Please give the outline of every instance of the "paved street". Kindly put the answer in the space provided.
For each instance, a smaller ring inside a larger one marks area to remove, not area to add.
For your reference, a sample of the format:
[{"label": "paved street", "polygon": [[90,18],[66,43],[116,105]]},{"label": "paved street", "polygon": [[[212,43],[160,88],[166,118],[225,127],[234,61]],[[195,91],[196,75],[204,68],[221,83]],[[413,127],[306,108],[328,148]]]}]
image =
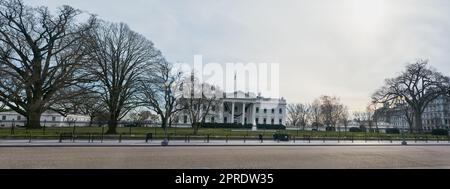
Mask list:
[{"label": "paved street", "polygon": [[221,146],[208,146],[136,147],[119,147],[0,147],[0,168],[178,168],[188,169],[195,168],[288,168],[417,168],[450,168],[450,146],[444,146]]}]

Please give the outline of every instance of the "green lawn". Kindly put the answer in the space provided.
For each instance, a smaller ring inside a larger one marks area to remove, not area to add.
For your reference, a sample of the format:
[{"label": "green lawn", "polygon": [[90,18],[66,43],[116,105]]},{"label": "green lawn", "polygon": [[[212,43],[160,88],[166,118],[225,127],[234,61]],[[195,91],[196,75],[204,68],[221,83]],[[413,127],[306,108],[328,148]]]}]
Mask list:
[{"label": "green lawn", "polygon": [[[203,137],[209,135],[212,137],[256,137],[261,134],[266,138],[271,137],[275,133],[284,133],[296,138],[301,139],[309,137],[313,139],[330,138],[351,140],[352,137],[355,140],[376,139],[380,138],[385,140],[396,139],[400,139],[404,137],[400,134],[370,133],[358,132],[310,131],[280,130],[261,130],[255,131],[240,129],[218,129],[200,128],[196,136]],[[95,127],[76,127],[75,129],[72,127],[48,127],[46,128],[29,130],[24,128],[15,128],[13,135],[11,128],[0,128],[0,137],[26,137],[30,136],[37,137],[56,137],[60,135],[60,133],[74,133],[81,135],[90,133],[94,135],[101,135],[102,131],[106,132],[107,128]],[[121,127],[117,129],[118,133],[125,137],[143,137],[148,133],[152,133],[154,137],[162,137],[164,133],[162,128],[154,127],[137,127],[127,128]],[[193,136],[193,128],[169,128],[168,131],[172,137],[184,137],[188,135]],[[409,133],[404,136],[409,139],[419,138],[431,140],[436,140],[436,136],[429,134],[409,134]],[[448,136],[439,136],[439,140],[448,140]]]}]

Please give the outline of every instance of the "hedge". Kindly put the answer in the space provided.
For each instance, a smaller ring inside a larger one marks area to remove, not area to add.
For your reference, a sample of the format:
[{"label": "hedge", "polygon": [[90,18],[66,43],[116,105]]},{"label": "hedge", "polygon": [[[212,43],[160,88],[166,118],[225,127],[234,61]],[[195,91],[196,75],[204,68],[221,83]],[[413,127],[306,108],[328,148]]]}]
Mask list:
[{"label": "hedge", "polygon": [[448,130],[444,129],[433,129],[431,133],[433,134],[431,135],[448,135],[449,131],[448,133]]},{"label": "hedge", "polygon": [[400,130],[397,128],[387,128],[386,130],[386,134],[400,134]]},{"label": "hedge", "polygon": [[353,127],[348,130],[351,132],[362,132],[362,130],[361,129],[356,127]]},{"label": "hedge", "polygon": [[[251,129],[252,127],[252,125],[250,124],[244,124],[244,125],[237,123],[203,123],[202,125],[201,123],[201,128],[228,128],[245,129]],[[199,122],[198,124],[200,124]]]},{"label": "hedge", "polygon": [[272,125],[270,124],[257,124],[257,128],[260,129],[267,129],[284,130],[286,129],[286,126],[279,124]]}]

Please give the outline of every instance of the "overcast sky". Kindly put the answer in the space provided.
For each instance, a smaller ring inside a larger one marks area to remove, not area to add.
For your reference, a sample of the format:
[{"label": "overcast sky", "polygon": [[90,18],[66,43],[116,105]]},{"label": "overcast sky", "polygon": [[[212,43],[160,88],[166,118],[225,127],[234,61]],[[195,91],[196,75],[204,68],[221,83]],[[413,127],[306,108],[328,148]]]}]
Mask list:
[{"label": "overcast sky", "polygon": [[45,5],[53,9],[64,4],[96,14],[104,20],[127,23],[131,28],[152,40],[170,62],[192,62],[194,54],[202,54],[205,62],[276,62],[280,64],[280,94],[290,102],[310,102],[323,94],[336,95],[353,110],[362,110],[370,100],[370,95],[383,84],[385,78],[394,76],[401,71],[405,64],[419,58],[428,59],[433,67],[450,76],[450,1],[446,0],[272,0],[138,0],[134,1],[104,0],[34,0],[25,2],[35,5]]}]

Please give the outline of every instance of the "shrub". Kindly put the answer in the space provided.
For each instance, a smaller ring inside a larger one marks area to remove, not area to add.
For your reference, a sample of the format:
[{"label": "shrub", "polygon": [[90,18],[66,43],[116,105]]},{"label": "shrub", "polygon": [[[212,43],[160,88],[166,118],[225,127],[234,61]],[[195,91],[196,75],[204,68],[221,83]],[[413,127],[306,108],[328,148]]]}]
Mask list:
[{"label": "shrub", "polygon": [[386,130],[386,134],[400,134],[400,130],[397,128],[387,128]]},{"label": "shrub", "polygon": [[448,135],[449,131],[448,133],[448,130],[444,129],[433,129],[431,133],[433,134],[431,135]]},{"label": "shrub", "polygon": [[361,129],[356,127],[353,127],[348,130],[351,132],[362,132],[362,130]]},{"label": "shrub", "polygon": [[326,127],[326,131],[336,131],[335,127],[331,127],[330,126]]},{"label": "shrub", "polygon": [[[202,129],[203,128],[228,128],[245,129],[251,129],[252,127],[252,125],[250,124],[244,124],[244,125],[237,123],[204,123],[200,125]],[[198,124],[200,124],[199,122]]]},{"label": "shrub", "polygon": [[286,126],[278,124],[277,125],[265,124],[257,124],[257,128],[260,129],[273,129],[280,130],[278,129],[285,130],[286,128]]}]

